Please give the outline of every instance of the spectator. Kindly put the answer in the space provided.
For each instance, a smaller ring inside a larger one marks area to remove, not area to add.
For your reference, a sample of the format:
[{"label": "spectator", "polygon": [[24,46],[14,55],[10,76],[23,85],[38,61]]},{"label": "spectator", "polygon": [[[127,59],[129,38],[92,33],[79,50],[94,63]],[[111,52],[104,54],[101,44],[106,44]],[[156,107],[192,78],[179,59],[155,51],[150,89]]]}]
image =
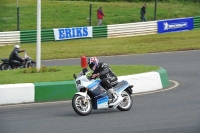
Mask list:
[{"label": "spectator", "polygon": [[104,18],[105,16],[105,15],[102,9],[102,7],[100,7],[97,11],[97,16],[98,22],[98,26],[102,25],[103,16]]},{"label": "spectator", "polygon": [[144,4],[141,9],[140,16],[141,14],[140,19],[141,17],[141,22],[145,22],[146,20],[145,16],[146,12],[146,8],[147,6],[148,5]]}]

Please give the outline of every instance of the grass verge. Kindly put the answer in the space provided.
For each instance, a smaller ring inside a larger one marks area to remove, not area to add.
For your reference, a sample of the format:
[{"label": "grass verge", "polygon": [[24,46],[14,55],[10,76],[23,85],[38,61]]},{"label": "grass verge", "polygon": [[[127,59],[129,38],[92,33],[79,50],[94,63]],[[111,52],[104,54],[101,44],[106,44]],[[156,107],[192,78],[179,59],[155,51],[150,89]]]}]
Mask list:
[{"label": "grass verge", "polygon": [[[111,55],[134,54],[140,54],[153,53],[162,52],[177,51],[196,50],[200,50],[200,40],[199,38],[200,34],[200,30],[190,30],[192,31],[179,32],[162,34],[158,34],[141,36],[128,37],[118,38],[100,38],[88,39],[72,40],[53,42],[43,42],[41,46],[41,56],[42,60],[60,59],[73,58],[79,58],[83,55],[87,56],[106,56]],[[29,56],[34,60],[36,59],[36,44],[21,44],[21,49],[26,49]],[[0,47],[0,58],[8,58],[10,54],[13,49],[13,45],[9,46],[4,46]],[[23,56],[23,53],[20,54]]]},{"label": "grass verge", "polygon": [[[101,5],[106,16],[103,21],[103,25],[107,25],[125,23],[131,23],[140,21],[140,10],[144,3],[145,2],[101,2],[79,1],[65,1],[45,0],[41,0],[41,6],[42,10],[41,12],[42,20],[41,18],[42,24],[41,22],[42,29],[63,28],[69,27],[73,27],[88,26],[89,24],[87,19],[89,16],[89,9],[91,3],[92,5],[92,16],[91,20],[92,22],[91,26],[96,26],[97,22],[96,11]],[[157,20],[169,19],[174,18],[190,17],[199,16],[200,12],[199,7],[200,9],[200,4],[186,1],[169,0],[168,2],[164,2],[160,1],[157,2]],[[20,30],[36,30],[37,10],[37,0],[18,0],[20,28]],[[10,31],[17,30],[17,8],[16,10],[17,5],[16,0],[0,0],[0,31]],[[147,7],[146,11],[147,11],[146,17],[147,21],[154,21],[154,10],[155,2],[147,2]]]},{"label": "grass verge", "polygon": [[[4,71],[0,71],[0,78],[1,76],[0,84],[7,84],[24,83],[43,82],[52,82],[59,81],[74,80],[72,75],[75,73],[76,74],[78,74],[81,70],[80,66],[62,66],[57,68],[61,71],[54,72],[50,72],[38,73],[24,74],[20,72],[24,69],[20,69],[10,70]],[[117,76],[128,75],[141,73],[153,71],[158,70],[159,68],[158,66],[154,66],[138,65],[110,65],[111,69],[114,71]]]}]

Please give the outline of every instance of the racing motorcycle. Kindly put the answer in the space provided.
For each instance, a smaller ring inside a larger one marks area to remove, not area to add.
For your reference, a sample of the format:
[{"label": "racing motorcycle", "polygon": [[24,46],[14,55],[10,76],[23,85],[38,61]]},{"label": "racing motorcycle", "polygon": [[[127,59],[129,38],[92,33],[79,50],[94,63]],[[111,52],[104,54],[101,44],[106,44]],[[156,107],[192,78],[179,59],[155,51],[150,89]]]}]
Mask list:
[{"label": "racing motorcycle", "polygon": [[75,81],[76,87],[78,91],[74,96],[72,99],[72,106],[75,112],[80,115],[83,116],[90,114],[90,113],[92,110],[93,109],[97,110],[100,109],[109,109],[107,108],[116,109],[116,108],[119,109],[121,111],[128,111],[132,106],[132,99],[131,95],[132,93],[132,89],[133,85],[129,85],[129,83],[128,82],[124,80],[120,81],[117,85],[113,87],[115,91],[119,93],[120,94],[118,98],[119,98],[123,99],[113,105],[112,102],[110,104],[109,93],[103,86],[100,79],[92,79],[91,76],[86,76],[91,72],[86,69],[88,68],[83,68],[81,72],[80,72],[78,76],[75,75],[77,74],[73,74],[73,76],[75,79]]},{"label": "racing motorcycle", "polygon": [[16,65],[12,64],[13,67],[12,68],[10,62],[9,64],[9,59],[5,58],[3,58],[1,59],[2,63],[0,66],[0,70],[8,70],[12,69],[23,68],[36,67],[36,62],[32,60],[31,61],[31,56],[30,58],[26,52],[25,50],[24,59],[23,57],[24,61],[19,65]]}]

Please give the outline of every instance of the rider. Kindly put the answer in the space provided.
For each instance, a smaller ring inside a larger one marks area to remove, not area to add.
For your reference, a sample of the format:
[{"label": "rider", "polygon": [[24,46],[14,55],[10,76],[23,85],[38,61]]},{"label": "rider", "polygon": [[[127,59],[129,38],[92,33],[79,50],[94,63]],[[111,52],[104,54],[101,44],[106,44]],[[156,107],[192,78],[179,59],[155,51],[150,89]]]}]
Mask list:
[{"label": "rider", "polygon": [[15,46],[14,44],[14,49],[11,53],[9,59],[9,64],[10,62],[12,69],[13,67],[13,65],[20,66],[21,65],[21,61],[22,62],[25,60],[18,56],[18,53],[26,51],[24,50],[20,50],[20,46],[16,44]]},{"label": "rider", "polygon": [[111,94],[108,93],[110,99],[109,101],[114,103],[117,102],[117,99],[120,100],[118,97],[119,97],[119,94],[118,93],[114,91],[113,86],[117,85],[118,83],[118,79],[116,75],[115,75],[107,64],[103,62],[99,62],[97,58],[95,57],[91,57],[89,58],[88,59],[88,64],[90,68],[91,69],[93,70],[92,77],[93,78],[99,77],[101,79],[101,83]]}]

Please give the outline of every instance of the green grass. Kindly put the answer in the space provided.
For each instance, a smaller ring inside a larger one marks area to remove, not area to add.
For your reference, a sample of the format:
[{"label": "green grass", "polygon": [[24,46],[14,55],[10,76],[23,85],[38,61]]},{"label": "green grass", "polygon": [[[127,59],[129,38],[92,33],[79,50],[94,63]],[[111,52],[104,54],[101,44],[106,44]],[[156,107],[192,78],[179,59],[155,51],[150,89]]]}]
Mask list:
[{"label": "green grass", "polygon": [[[41,56],[42,60],[60,59],[73,58],[79,58],[83,55],[87,56],[107,56],[111,55],[134,54],[140,54],[153,53],[162,52],[177,51],[196,50],[200,49],[200,40],[199,38],[200,34],[200,30],[193,30],[191,31],[181,32],[162,34],[139,36],[119,38],[111,38],[109,39],[105,38],[87,39],[73,40],[53,42],[43,42],[41,46]],[[26,49],[29,56],[34,60],[36,59],[36,44],[21,44],[21,49]],[[4,46],[0,47],[0,58],[6,57],[8,58],[10,53],[13,49],[13,45],[8,46]],[[19,55],[23,56],[23,52]]]},{"label": "green grass", "polygon": [[[74,80],[72,75],[75,73],[76,74],[77,74],[81,71],[81,67],[79,66],[62,66],[57,68],[61,70],[60,71],[54,72],[36,73],[28,74],[24,74],[20,72],[23,70],[19,69],[3,71],[0,71],[0,78],[1,76],[0,84],[5,84],[24,83],[43,82],[59,81]],[[111,69],[114,71],[117,76],[127,75],[134,74],[142,73],[152,71],[158,70],[160,68],[157,66],[153,66],[135,65],[121,65],[115,66],[117,65],[110,65]]]},{"label": "green grass", "polygon": [[[90,24],[86,18],[90,17],[89,16],[89,8],[92,3],[92,26],[97,26],[96,12],[99,7],[102,6],[106,16],[103,21],[103,25],[109,25],[114,24],[139,22],[140,20],[139,12],[141,7],[145,2],[99,2],[77,1],[63,1],[45,0],[41,0],[42,4],[42,29],[62,28],[69,27],[73,27],[86,26]],[[175,0],[171,1],[169,2],[157,2],[157,20],[169,19],[174,18],[188,17],[199,16],[200,12],[200,3],[184,2],[178,2]],[[17,29],[17,17],[16,0],[0,0],[0,31],[12,31]],[[20,30],[36,30],[37,6],[37,0],[18,0],[18,4],[20,11]],[[147,2],[147,13],[146,17],[148,21],[154,20],[154,2]]]},{"label": "green grass", "polygon": [[[174,51],[195,50],[200,49],[200,42],[199,40],[200,30],[194,30],[192,31],[151,35],[109,39],[105,38],[87,39],[73,40],[54,42],[42,42],[41,51],[42,60],[58,59],[75,58],[79,58],[83,55],[90,56],[106,56],[111,55],[134,54],[139,54]],[[49,0],[42,0],[42,29],[85,26],[89,24],[86,19],[89,15],[89,5],[92,4],[92,24],[94,27],[97,23],[96,16],[96,9],[102,6],[106,15],[106,16],[102,23],[105,25],[123,23],[139,22],[139,13],[141,6],[145,3],[125,2],[94,2],[72,1],[65,1],[61,2]],[[61,71],[55,72],[24,74],[20,73],[21,70],[0,71],[0,78],[1,76],[0,84],[36,82],[46,82],[55,81],[72,80],[72,74],[77,73],[82,69],[77,66],[62,66],[64,67],[59,67]],[[199,16],[200,12],[200,5],[195,3],[170,1],[171,2],[158,2],[157,16],[157,20],[185,17]],[[9,31],[16,30],[16,0],[0,0],[0,31]],[[20,30],[36,30],[36,1],[30,0],[19,0],[20,14]],[[136,65],[132,66],[110,66],[118,76],[139,73],[157,70],[158,66],[151,66]],[[21,44],[21,49],[26,49],[28,54],[35,60],[36,56],[36,44]],[[12,46],[4,46],[0,47],[0,57],[8,58],[13,48],[13,44]],[[154,19],[154,2],[149,2],[147,9],[147,20],[150,21]]]}]

